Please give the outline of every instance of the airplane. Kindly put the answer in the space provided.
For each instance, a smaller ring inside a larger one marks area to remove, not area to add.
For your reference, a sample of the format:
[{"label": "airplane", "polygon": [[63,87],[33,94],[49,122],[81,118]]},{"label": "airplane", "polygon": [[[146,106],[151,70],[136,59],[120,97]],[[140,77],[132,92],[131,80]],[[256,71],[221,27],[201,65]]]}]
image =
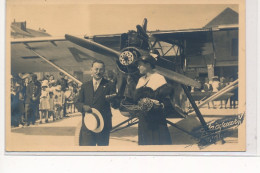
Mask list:
[{"label": "airplane", "polygon": [[[147,31],[147,19],[144,19],[143,25],[136,25],[136,31],[131,31],[122,34],[106,35],[101,35],[92,37],[86,36],[82,37],[74,36],[67,34],[63,37],[53,37],[22,39],[16,39],[11,41],[11,73],[40,72],[60,71],[80,85],[83,83],[70,72],[77,70],[82,71],[90,70],[91,64],[94,59],[99,59],[104,61],[108,69],[114,69],[116,66],[119,72],[118,89],[116,96],[122,100],[124,91],[126,85],[126,76],[139,74],[136,63],[142,55],[151,55],[157,59],[155,71],[166,77],[169,83],[182,89],[189,100],[203,128],[208,129],[207,124],[204,119],[189,90],[188,86],[200,88],[201,84],[192,78],[185,76],[184,70],[187,62],[186,61],[185,53],[186,49],[185,45],[190,41],[197,41],[198,49],[202,49],[202,44],[211,41],[209,29],[204,28],[169,31]],[[111,133],[131,126],[138,122],[137,118],[133,115],[128,114],[129,118],[122,122],[112,128]],[[205,104],[210,101],[224,95],[239,85],[237,80],[233,83],[215,95],[211,96],[202,103]],[[179,106],[173,104],[172,114],[167,115],[167,118],[184,118],[188,116]],[[234,28],[233,26],[225,27],[211,28],[210,31],[227,30]],[[169,121],[166,122],[190,135],[186,130]],[[179,96],[174,95],[172,99]],[[125,112],[121,110],[123,116]],[[171,56],[166,56],[170,54],[171,52]],[[125,123],[126,125],[122,127]]]}]

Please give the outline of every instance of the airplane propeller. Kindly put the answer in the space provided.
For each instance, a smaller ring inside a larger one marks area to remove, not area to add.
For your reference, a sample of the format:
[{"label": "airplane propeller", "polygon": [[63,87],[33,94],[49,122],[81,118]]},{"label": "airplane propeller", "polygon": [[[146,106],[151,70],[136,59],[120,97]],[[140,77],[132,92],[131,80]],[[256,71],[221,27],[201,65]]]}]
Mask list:
[{"label": "airplane propeller", "polygon": [[142,27],[145,32],[147,31],[147,19],[145,17],[143,23]]},{"label": "airplane propeller", "polygon": [[71,35],[65,34],[65,38],[75,44],[88,49],[101,54],[110,56],[118,58],[119,55],[120,57],[120,52],[117,51],[103,45],[90,40],[84,39],[77,37]]},{"label": "airplane propeller", "polygon": [[144,27],[142,27],[139,25],[136,26],[138,33],[140,33],[143,37],[144,38],[148,40],[149,37],[146,32],[143,28]]}]

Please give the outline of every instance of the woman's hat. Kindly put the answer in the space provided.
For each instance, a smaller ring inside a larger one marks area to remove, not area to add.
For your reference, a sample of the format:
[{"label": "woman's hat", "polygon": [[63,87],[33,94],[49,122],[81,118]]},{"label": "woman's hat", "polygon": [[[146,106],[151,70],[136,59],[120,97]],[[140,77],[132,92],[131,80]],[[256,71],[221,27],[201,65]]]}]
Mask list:
[{"label": "woman's hat", "polygon": [[149,55],[145,55],[141,56],[139,61],[146,62],[144,63],[149,63],[153,69],[154,67],[155,69],[156,60],[157,62],[157,57],[155,57],[150,54]]},{"label": "woman's hat", "polygon": [[101,114],[97,109],[93,108],[91,108],[92,112],[90,113],[85,113],[84,119],[84,123],[87,129],[91,131],[96,133],[100,133],[103,130],[104,126],[104,120]]}]

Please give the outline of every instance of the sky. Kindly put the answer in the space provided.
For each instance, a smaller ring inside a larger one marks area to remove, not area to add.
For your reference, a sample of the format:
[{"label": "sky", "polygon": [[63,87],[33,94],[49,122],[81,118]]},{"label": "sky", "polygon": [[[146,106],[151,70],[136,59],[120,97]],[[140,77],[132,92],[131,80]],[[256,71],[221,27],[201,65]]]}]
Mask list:
[{"label": "sky", "polygon": [[215,5],[192,5],[156,4],[154,5],[146,4],[108,5],[103,4],[99,5],[81,4],[32,4],[13,4],[7,6],[7,18],[9,23],[15,19],[17,22],[27,20],[27,28],[35,29],[44,28],[47,32],[53,36],[64,36],[65,34],[78,35],[89,35],[87,36],[102,34],[111,34],[127,32],[129,30],[136,30],[136,24],[142,24],[144,18],[148,18],[148,30],[169,30],[193,28],[201,28],[226,8],[229,7],[238,13],[238,5],[231,5],[233,4],[225,5],[221,4]]}]

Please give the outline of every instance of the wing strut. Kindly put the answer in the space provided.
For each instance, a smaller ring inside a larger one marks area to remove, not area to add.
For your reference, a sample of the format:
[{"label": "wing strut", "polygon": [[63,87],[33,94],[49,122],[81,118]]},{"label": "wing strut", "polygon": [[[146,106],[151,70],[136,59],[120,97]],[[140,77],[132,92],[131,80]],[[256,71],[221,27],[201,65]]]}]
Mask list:
[{"label": "wing strut", "polygon": [[191,95],[191,94],[188,89],[187,86],[186,86],[182,84],[181,85],[182,87],[192,106],[203,127],[207,132],[208,128],[208,127],[201,113],[194,100],[192,96]]},{"label": "wing strut", "polygon": [[80,81],[72,75],[70,74],[66,71],[52,62],[47,59],[46,58],[35,51],[31,47],[27,46],[27,48],[31,50],[31,51],[42,59],[49,64],[55,68],[69,77],[73,80],[80,85],[82,85],[82,82]]}]

